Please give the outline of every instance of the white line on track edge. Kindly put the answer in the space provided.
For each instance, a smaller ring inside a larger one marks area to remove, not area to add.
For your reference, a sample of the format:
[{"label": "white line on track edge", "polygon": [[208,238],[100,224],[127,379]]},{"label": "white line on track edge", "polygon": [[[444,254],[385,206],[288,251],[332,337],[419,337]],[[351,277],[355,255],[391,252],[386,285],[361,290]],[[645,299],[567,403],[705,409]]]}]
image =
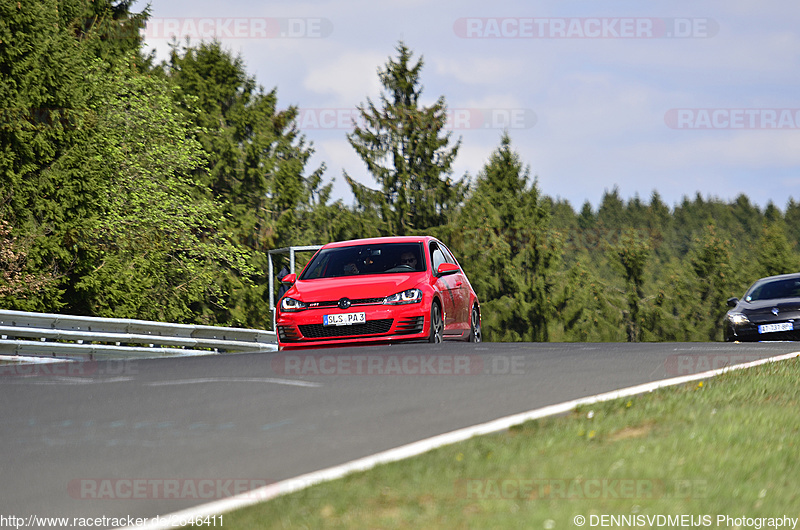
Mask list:
[{"label": "white line on track edge", "polygon": [[306,488],[315,484],[340,478],[352,472],[366,470],[381,464],[406,459],[443,446],[466,440],[474,436],[498,432],[527,421],[568,412],[581,405],[591,404],[649,392],[661,388],[713,377],[726,372],[789,359],[800,356],[799,351],[690,375],[651,382],[574,400],[504,417],[485,423],[442,434],[339,465],[278,482],[252,490],[248,492],[155,518],[143,526],[125,527],[132,529],[160,529],[173,528],[178,521],[186,521],[218,515],[265,501]]}]

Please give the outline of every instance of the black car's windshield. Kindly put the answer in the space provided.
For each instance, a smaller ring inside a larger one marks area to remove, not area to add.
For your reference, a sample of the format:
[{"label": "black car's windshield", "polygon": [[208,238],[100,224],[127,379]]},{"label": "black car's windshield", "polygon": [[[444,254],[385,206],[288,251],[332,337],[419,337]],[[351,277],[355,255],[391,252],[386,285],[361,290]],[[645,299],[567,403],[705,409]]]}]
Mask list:
[{"label": "black car's windshield", "polygon": [[749,302],[753,301],[777,299],[782,298],[800,298],[800,278],[790,278],[788,279],[774,280],[757,283],[746,293],[745,300]]},{"label": "black car's windshield", "polygon": [[300,275],[301,280],[363,275],[368,274],[384,274],[418,272],[424,271],[426,267],[423,256],[421,243],[385,243],[322,249],[318,252]]}]

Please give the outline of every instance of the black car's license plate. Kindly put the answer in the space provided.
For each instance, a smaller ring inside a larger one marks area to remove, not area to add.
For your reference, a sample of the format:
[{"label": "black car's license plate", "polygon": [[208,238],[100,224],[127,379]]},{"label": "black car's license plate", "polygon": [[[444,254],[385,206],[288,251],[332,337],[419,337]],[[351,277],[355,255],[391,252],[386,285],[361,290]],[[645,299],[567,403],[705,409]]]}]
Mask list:
[{"label": "black car's license plate", "polygon": [[786,322],[784,323],[766,324],[758,326],[758,332],[762,334],[766,333],[787,331],[791,331],[794,329],[793,322]]}]

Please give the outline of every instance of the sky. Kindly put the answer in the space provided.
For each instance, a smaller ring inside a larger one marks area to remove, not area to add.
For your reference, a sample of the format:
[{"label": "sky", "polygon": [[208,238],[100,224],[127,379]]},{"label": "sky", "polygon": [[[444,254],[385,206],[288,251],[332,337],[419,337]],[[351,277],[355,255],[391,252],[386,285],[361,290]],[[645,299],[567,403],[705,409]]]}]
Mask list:
[{"label": "sky", "polygon": [[[267,90],[277,89],[279,107],[297,106],[300,129],[315,150],[307,172],[325,163],[325,181],[333,181],[333,198],[352,204],[353,198],[342,171],[372,187],[378,187],[346,139],[357,105],[379,100],[382,91],[376,72],[397,55],[398,42],[404,42],[424,64],[421,74],[423,104],[430,105],[443,95],[449,110],[447,128],[453,141],[462,140],[452,177],[476,178],[507,130],[514,148],[545,195],[567,201],[577,210],[587,201],[596,209],[605,193],[616,189],[625,201],[637,196],[647,203],[655,190],[670,207],[697,195],[731,202],[741,193],[763,208],[770,202],[783,210],[790,197],[800,201],[800,7],[795,0],[651,0],[541,0],[459,1],[427,0],[150,0],[151,18],[144,35],[147,48],[165,59],[173,35],[196,42],[215,37],[232,53],[240,55],[248,72]],[[142,0],[132,10],[142,10]]]}]

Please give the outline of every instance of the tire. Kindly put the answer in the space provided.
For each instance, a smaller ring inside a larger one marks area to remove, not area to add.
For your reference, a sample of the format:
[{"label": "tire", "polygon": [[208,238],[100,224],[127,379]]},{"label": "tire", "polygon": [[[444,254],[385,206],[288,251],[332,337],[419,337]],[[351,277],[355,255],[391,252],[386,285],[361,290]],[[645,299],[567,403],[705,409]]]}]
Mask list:
[{"label": "tire", "polygon": [[473,342],[478,343],[482,342],[482,333],[480,319],[480,315],[479,310],[477,306],[473,306],[471,313],[471,328],[469,338],[469,342]]},{"label": "tire", "polygon": [[443,323],[441,309],[438,302],[434,302],[431,307],[431,322],[428,342],[433,343],[439,343],[443,342],[444,323]]}]

